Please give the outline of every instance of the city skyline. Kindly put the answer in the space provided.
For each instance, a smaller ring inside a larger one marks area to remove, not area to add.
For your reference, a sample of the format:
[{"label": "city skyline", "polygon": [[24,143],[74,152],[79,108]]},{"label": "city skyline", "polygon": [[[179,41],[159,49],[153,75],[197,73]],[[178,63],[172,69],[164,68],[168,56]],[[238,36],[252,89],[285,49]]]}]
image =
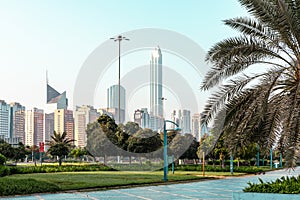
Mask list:
[{"label": "city skyline", "polygon": [[[208,2],[204,1],[174,2],[159,2],[160,6],[154,8],[158,11],[156,16],[146,14],[152,9],[144,9],[153,7],[155,3],[137,1],[128,7],[125,2],[112,1],[110,2],[102,1],[86,3],[80,2],[73,3],[69,2],[47,1],[40,2],[31,0],[26,2],[11,1],[1,2],[0,17],[7,20],[1,22],[3,30],[0,34],[1,45],[0,50],[2,57],[0,65],[6,76],[0,79],[0,84],[9,86],[1,88],[1,98],[9,102],[20,102],[28,108],[38,107],[45,110],[45,103],[46,96],[44,92],[45,73],[48,69],[51,86],[67,90],[69,101],[69,106],[74,109],[72,96],[77,74],[82,64],[93,49],[106,40],[125,31],[147,27],[153,27],[172,30],[188,36],[195,41],[207,51],[215,42],[233,32],[222,25],[222,20],[233,17],[246,15],[244,10],[233,0],[222,3],[215,1]],[[133,62],[130,57],[122,63],[121,75],[123,76],[127,69],[131,67]],[[180,67],[174,65],[174,59],[166,59],[166,64],[174,67],[181,74]],[[106,99],[98,99],[96,107],[105,107]],[[117,78],[111,75],[109,85],[116,84]],[[145,53],[142,63],[147,64],[149,53]],[[118,10],[118,16],[110,12],[112,8]],[[195,85],[195,91],[200,87],[201,79]],[[205,17],[213,10],[215,14],[210,18]],[[141,106],[133,105],[130,113]],[[172,100],[170,96],[167,103],[176,105]],[[117,63],[113,63],[112,69],[116,69]],[[118,22],[121,15],[124,23]],[[130,42],[124,45],[135,42],[133,37]],[[98,88],[104,90],[108,87],[104,86]],[[168,16],[164,11],[168,9]],[[139,59],[133,57],[137,63]],[[55,17],[50,13],[56,13]],[[73,48],[75,44],[79,48]],[[75,19],[77,24],[72,23]]]}]

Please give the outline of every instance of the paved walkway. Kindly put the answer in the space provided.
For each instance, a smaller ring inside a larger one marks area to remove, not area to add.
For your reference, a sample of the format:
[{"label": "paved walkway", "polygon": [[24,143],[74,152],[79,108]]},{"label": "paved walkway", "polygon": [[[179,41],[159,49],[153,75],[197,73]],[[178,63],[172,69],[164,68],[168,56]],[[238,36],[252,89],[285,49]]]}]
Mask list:
[{"label": "paved walkway", "polygon": [[247,182],[258,182],[258,177],[265,181],[269,181],[274,180],[283,176],[296,176],[300,175],[300,166],[294,171],[289,172],[284,170],[280,170],[267,173],[264,175],[260,175],[240,177],[235,177],[216,180],[179,184],[166,185],[154,186],[140,187],[127,189],[119,189],[103,191],[70,193],[50,194],[29,196],[25,196],[16,198],[9,198],[10,200],[14,199],[21,200],[53,200],[76,199],[89,200],[108,199],[112,199],[116,200],[120,199],[141,200],[152,200],[160,199],[158,200],[177,199],[207,199],[211,200],[216,199],[220,199],[227,200],[232,199],[232,192],[241,192],[243,188],[247,187]]}]

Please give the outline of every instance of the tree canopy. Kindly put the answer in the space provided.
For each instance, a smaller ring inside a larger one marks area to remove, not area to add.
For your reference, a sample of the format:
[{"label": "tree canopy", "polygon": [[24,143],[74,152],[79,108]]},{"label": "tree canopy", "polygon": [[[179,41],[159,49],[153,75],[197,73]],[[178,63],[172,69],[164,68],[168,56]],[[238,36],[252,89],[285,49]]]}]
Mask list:
[{"label": "tree canopy", "polygon": [[300,1],[292,0],[238,0],[249,13],[251,17],[238,17],[225,20],[225,24],[241,33],[239,36],[229,38],[215,44],[209,51],[206,60],[213,65],[206,75],[202,85],[202,90],[208,90],[218,86],[206,105],[202,122],[207,124],[214,120],[214,129],[224,136],[225,143],[232,152],[238,147],[245,147],[254,142],[259,144],[261,150],[266,152],[271,148],[279,146],[286,161],[287,167],[295,167],[297,159],[299,159],[300,141],[300,21]]}]

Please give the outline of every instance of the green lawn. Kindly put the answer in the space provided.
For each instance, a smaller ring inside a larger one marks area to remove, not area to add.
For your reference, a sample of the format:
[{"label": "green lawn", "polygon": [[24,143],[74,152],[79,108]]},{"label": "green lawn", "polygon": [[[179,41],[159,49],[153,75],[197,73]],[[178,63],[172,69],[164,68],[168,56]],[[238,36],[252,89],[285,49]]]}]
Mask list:
[{"label": "green lawn", "polygon": [[[7,179],[11,180],[20,179],[34,179],[40,181],[44,181],[52,183],[58,186],[62,190],[84,189],[93,188],[104,188],[116,186],[133,185],[145,184],[154,183],[163,183],[163,172],[123,172],[125,171],[117,172],[116,171],[110,172],[96,171],[98,172],[75,172],[53,173],[26,174],[18,174],[10,176],[4,177],[1,179]],[[205,177],[202,176],[202,172],[192,172],[194,171],[186,172],[179,171],[174,174],[169,173],[169,182],[207,179],[210,176],[227,176],[231,174],[226,172],[219,173],[211,172],[207,172]],[[237,173],[234,175],[242,175]]]}]

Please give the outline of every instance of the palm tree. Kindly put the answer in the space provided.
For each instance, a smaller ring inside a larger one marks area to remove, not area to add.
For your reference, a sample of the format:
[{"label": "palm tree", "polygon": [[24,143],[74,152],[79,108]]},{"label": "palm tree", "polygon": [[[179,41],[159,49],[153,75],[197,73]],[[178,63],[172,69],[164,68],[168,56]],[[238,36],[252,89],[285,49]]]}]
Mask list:
[{"label": "palm tree", "polygon": [[68,133],[64,132],[62,134],[56,133],[54,130],[54,134],[52,137],[51,135],[52,141],[48,141],[47,143],[50,147],[48,150],[49,153],[53,156],[58,156],[59,166],[61,166],[63,157],[69,154],[70,150],[72,146],[72,142],[76,141],[71,139],[66,138],[67,134]]},{"label": "palm tree", "polygon": [[[224,135],[226,139],[226,144],[233,153],[236,147],[243,147],[255,142],[264,150],[276,147],[283,153],[287,167],[295,167],[297,159],[299,159],[300,139],[300,0],[239,0],[242,6],[246,8],[251,17],[241,17],[225,20],[225,24],[241,33],[240,36],[228,38],[215,44],[209,51],[206,58],[213,66],[206,75],[201,88],[207,90],[219,86],[207,102],[202,120],[205,125],[213,121],[215,130]],[[250,74],[251,71],[256,71],[256,74]]]}]

